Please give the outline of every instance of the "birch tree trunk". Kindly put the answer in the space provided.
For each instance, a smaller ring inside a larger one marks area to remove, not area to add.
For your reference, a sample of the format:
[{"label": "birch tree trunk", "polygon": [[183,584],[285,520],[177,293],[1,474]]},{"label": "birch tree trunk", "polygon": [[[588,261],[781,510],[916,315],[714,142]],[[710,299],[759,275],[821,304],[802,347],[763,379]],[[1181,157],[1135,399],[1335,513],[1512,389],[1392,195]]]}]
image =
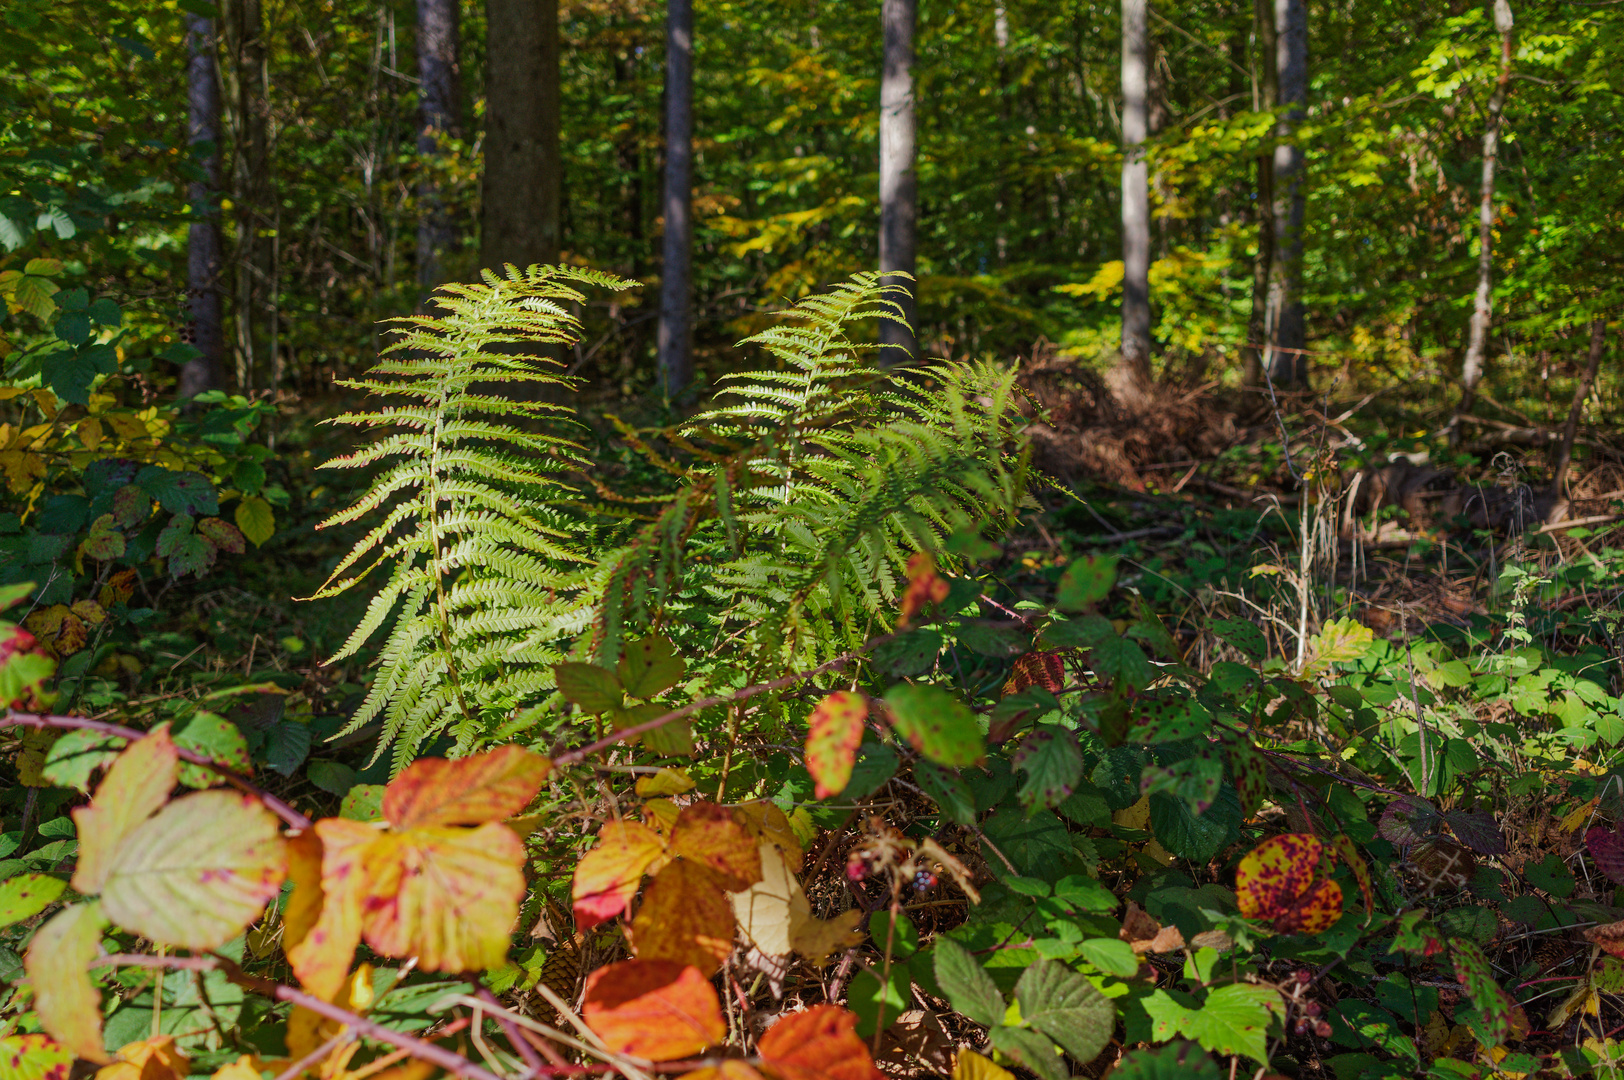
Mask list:
[{"label": "birch tree trunk", "polygon": [[557,261],[561,239],[560,70],[557,0],[487,0],[486,120],[481,225],[481,265],[496,269],[509,262],[521,267]]},{"label": "birch tree trunk", "polygon": [[661,302],[657,339],[660,378],[667,398],[674,398],[687,386],[692,376],[690,304],[691,300],[691,224],[693,31],[692,0],[667,0],[666,119],[666,153],[663,203],[664,219]]},{"label": "birch tree trunk", "polygon": [[418,27],[417,49],[420,90],[420,111],[417,147],[424,173],[418,185],[417,275],[420,291],[425,295],[444,281],[443,257],[455,244],[455,234],[434,173],[435,159],[441,155],[440,139],[460,135],[460,99],[458,53],[458,6],[455,0],[417,0]]},{"label": "birch tree trunk", "polygon": [[1122,0],[1122,133],[1124,153],[1121,182],[1121,212],[1124,272],[1122,311],[1121,365],[1128,384],[1142,390],[1150,385],[1150,299],[1149,295],[1150,231],[1148,168],[1143,146],[1149,128],[1149,73],[1148,0]]},{"label": "birch tree trunk", "polygon": [[885,284],[906,287],[908,295],[897,299],[907,325],[882,319],[880,334],[882,363],[893,363],[917,356],[916,245],[917,203],[916,160],[916,130],[912,72],[917,0],[882,0],[883,61],[879,131],[881,220],[879,242],[879,263]]},{"label": "birch tree trunk", "polygon": [[1304,155],[1293,134],[1306,114],[1308,77],[1307,62],[1307,21],[1305,0],[1275,0],[1276,66],[1279,105],[1286,107],[1275,130],[1277,140],[1273,157],[1274,234],[1275,248],[1270,279],[1268,321],[1271,355],[1268,370],[1275,384],[1288,385],[1304,382],[1307,372],[1305,321],[1301,296],[1302,244],[1305,204],[1302,176]]},{"label": "birch tree trunk", "polygon": [[1489,102],[1482,147],[1482,164],[1479,215],[1479,246],[1477,283],[1469,332],[1469,341],[1462,371],[1462,396],[1459,415],[1469,414],[1474,406],[1476,393],[1484,371],[1492,311],[1494,191],[1501,120],[1508,91],[1512,59],[1513,16],[1508,0],[1494,0],[1496,28],[1501,37],[1501,64],[1499,76]]},{"label": "birch tree trunk", "polygon": [[[1255,159],[1256,183],[1255,210],[1258,236],[1244,358],[1243,386],[1262,385],[1265,366],[1272,363],[1268,315],[1269,293],[1275,249],[1273,148],[1268,146]],[[1255,107],[1260,111],[1274,110],[1278,103],[1278,84],[1276,64],[1276,35],[1272,0],[1254,0],[1256,83]]]},{"label": "birch tree trunk", "polygon": [[188,139],[194,166],[202,173],[187,184],[192,216],[188,234],[188,286],[184,337],[199,353],[184,364],[179,377],[179,397],[189,398],[224,385],[224,344],[220,279],[223,267],[219,201],[220,187],[220,100],[216,64],[216,36],[214,20],[195,15],[187,16],[189,54],[187,72],[188,100]]}]

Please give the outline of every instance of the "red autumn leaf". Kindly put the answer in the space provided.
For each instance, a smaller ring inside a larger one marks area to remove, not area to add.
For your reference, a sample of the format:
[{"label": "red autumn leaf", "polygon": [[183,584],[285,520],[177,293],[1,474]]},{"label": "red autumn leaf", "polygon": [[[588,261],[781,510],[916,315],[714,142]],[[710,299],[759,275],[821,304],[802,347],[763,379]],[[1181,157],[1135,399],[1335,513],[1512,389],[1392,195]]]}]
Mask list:
[{"label": "red autumn leaf", "polygon": [[1583,936],[1611,956],[1624,958],[1624,920],[1593,927],[1583,931]]},{"label": "red autumn leaf", "polygon": [[581,1016],[612,1052],[627,1054],[653,1061],[673,1060],[689,1056],[725,1039],[728,1030],[715,989],[698,969],[667,961],[628,960],[610,964],[593,972],[587,979]]},{"label": "red autumn leaf", "polygon": [[576,867],[573,883],[573,907],[577,929],[583,932],[619,914],[636,893],[646,872],[665,857],[665,841],[658,833],[636,822],[624,820],[606,823],[600,833],[598,844],[582,858]]},{"label": "red autumn leaf", "polygon": [[1064,687],[1065,672],[1061,651],[1033,651],[1016,659],[1009,676],[1001,691],[1004,697],[1019,693],[1033,686],[1039,686],[1053,693],[1059,693]]},{"label": "red autumn leaf", "polygon": [[683,808],[672,830],[669,848],[671,855],[686,858],[707,867],[717,875],[720,887],[729,892],[743,891],[762,879],[758,842],[738,820],[731,809],[712,803],[695,803]]},{"label": "red autumn leaf", "polygon": [[868,709],[865,697],[858,692],[838,691],[826,696],[816,707],[809,718],[809,729],[805,744],[806,767],[816,782],[815,798],[821,800],[841,793],[849,782],[862,736]]},{"label": "red autumn leaf", "polygon": [[948,582],[937,574],[933,557],[926,552],[919,552],[910,557],[906,569],[908,584],[902,599],[898,628],[904,628],[908,626],[913,616],[930,604],[940,603],[946,599],[949,591]]},{"label": "red autumn leaf", "polygon": [[426,758],[415,761],[385,789],[382,806],[383,815],[396,831],[421,826],[478,825],[514,816],[528,804],[544,782],[552,766],[548,758],[516,746],[507,746],[461,759]]},{"label": "red autumn leaf", "polygon": [[1320,933],[1334,925],[1342,911],[1341,887],[1329,879],[1315,879],[1325,851],[1324,845],[1317,837],[1307,834],[1286,834],[1268,839],[1243,858],[1237,870],[1237,898],[1241,914],[1246,917],[1270,920],[1279,933]]},{"label": "red autumn leaf", "polygon": [[858,1018],[846,1009],[832,1005],[820,1005],[784,1018],[767,1031],[759,1040],[758,1051],[762,1065],[781,1080],[881,1080],[883,1075],[876,1069],[867,1047],[854,1031]]}]

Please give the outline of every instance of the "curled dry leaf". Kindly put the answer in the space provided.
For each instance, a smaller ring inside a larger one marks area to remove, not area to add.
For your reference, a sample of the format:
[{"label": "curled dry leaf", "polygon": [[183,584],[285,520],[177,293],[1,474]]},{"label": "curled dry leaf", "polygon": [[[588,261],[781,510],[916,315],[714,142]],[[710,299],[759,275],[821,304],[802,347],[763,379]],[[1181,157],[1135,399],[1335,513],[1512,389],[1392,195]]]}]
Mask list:
[{"label": "curled dry leaf", "polygon": [[666,1061],[687,1057],[725,1039],[728,1029],[715,989],[698,969],[666,961],[631,960],[616,962],[596,970],[587,978],[581,1017],[612,1051],[654,1061]]},{"label": "curled dry leaf", "polygon": [[831,955],[859,943],[863,937],[860,930],[861,912],[852,909],[825,920],[816,917],[782,850],[774,844],[763,842],[760,847],[762,880],[745,890],[731,893],[734,915],[748,940],[763,954],[770,957],[786,957],[793,951],[803,956],[815,966],[821,967]]},{"label": "curled dry leaf", "polygon": [[1120,938],[1129,943],[1135,954],[1172,952],[1183,949],[1186,944],[1181,933],[1176,926],[1171,925],[1164,927],[1134,902],[1129,901],[1126,906]]}]

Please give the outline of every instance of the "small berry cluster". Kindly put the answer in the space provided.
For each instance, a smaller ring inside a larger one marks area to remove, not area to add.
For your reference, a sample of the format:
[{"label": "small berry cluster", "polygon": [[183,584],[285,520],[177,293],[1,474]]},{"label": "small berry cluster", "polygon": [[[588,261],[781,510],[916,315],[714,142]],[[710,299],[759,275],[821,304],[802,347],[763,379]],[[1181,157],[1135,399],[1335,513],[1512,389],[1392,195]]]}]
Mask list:
[{"label": "small berry cluster", "polygon": [[1288,1006],[1296,1019],[1291,1025],[1292,1032],[1299,1036],[1313,1035],[1322,1038],[1329,1038],[1333,1031],[1327,1020],[1323,1019],[1323,1008],[1317,1001],[1302,1001],[1302,996],[1313,982],[1313,973],[1306,969],[1299,969],[1283,990],[1287,990]]}]

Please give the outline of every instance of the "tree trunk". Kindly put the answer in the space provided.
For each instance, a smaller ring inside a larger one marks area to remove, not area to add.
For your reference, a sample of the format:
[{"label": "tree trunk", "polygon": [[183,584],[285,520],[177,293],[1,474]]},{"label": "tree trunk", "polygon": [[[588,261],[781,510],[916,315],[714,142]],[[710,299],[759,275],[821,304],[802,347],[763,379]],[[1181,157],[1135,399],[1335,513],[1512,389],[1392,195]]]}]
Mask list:
[{"label": "tree trunk", "polygon": [[268,102],[266,96],[266,46],[261,0],[227,0],[221,5],[222,23],[230,65],[233,153],[232,192],[236,219],[237,241],[234,254],[237,378],[239,391],[254,392],[259,362],[272,329],[268,301],[272,289],[269,238],[260,234],[272,230],[268,209],[271,203]]},{"label": "tree trunk", "polygon": [[1565,484],[1584,404],[1594,385],[1605,346],[1606,321],[1604,316],[1597,315],[1591,322],[1588,360],[1585,373],[1576,389],[1552,471],[1552,478],[1549,495],[1554,509],[1563,503]]},{"label": "tree trunk", "polygon": [[192,217],[188,235],[188,288],[184,336],[199,353],[184,363],[179,378],[179,397],[187,398],[224,386],[222,300],[219,289],[222,260],[219,196],[220,186],[219,130],[220,102],[216,68],[214,20],[190,14],[187,18],[189,55],[187,74],[188,96],[188,140],[195,168],[202,173],[187,184]]},{"label": "tree trunk", "polygon": [[1480,205],[1479,210],[1479,249],[1477,282],[1467,350],[1462,371],[1462,397],[1459,411],[1461,415],[1469,414],[1474,406],[1476,393],[1484,371],[1491,315],[1493,252],[1494,188],[1502,113],[1508,91],[1512,59],[1513,16],[1508,0],[1495,0],[1495,26],[1501,37],[1501,68],[1495,88],[1490,98],[1483,140]]},{"label": "tree trunk", "polygon": [[883,66],[880,93],[879,154],[881,226],[879,240],[879,261],[884,283],[905,288],[908,294],[897,298],[905,324],[883,319],[880,327],[881,361],[894,364],[917,355],[916,223],[917,219],[916,130],[912,76],[917,0],[882,0]]},{"label": "tree trunk", "polygon": [[1273,156],[1275,249],[1269,294],[1270,376],[1275,383],[1287,385],[1305,382],[1307,375],[1306,338],[1301,289],[1305,200],[1302,179],[1304,155],[1294,138],[1295,127],[1305,118],[1308,82],[1307,59],[1307,21],[1305,0],[1275,0],[1276,62],[1278,104],[1286,108],[1276,128],[1277,141]]},{"label": "tree trunk", "polygon": [[661,302],[657,348],[661,381],[667,398],[674,398],[691,382],[692,370],[690,310],[691,292],[691,224],[693,29],[692,0],[667,0],[666,151],[663,209],[664,225]]},{"label": "tree trunk", "polygon": [[[1264,368],[1272,362],[1268,314],[1268,302],[1275,248],[1273,147],[1266,147],[1255,160],[1257,182],[1255,208],[1258,237],[1244,355],[1243,386],[1262,385]],[[1255,107],[1261,111],[1273,110],[1278,105],[1278,86],[1276,62],[1276,35],[1272,0],[1254,0],[1254,21],[1256,29],[1256,76]]]},{"label": "tree trunk", "polygon": [[560,65],[557,0],[487,0],[486,118],[481,224],[481,265],[495,270],[510,262],[519,267],[557,262],[561,242]]},{"label": "tree trunk", "polygon": [[417,274],[420,291],[425,295],[444,281],[443,258],[455,243],[455,236],[434,171],[442,138],[460,135],[460,98],[458,52],[458,5],[456,0],[417,0],[418,26],[417,47],[420,88],[420,124],[417,144],[423,175],[418,184]]},{"label": "tree trunk", "polygon": [[1150,299],[1149,295],[1150,227],[1148,168],[1143,146],[1148,133],[1148,0],[1122,0],[1122,134],[1124,150],[1122,173],[1121,214],[1123,238],[1124,283],[1122,309],[1121,365],[1129,383],[1140,390],[1150,386]]}]

